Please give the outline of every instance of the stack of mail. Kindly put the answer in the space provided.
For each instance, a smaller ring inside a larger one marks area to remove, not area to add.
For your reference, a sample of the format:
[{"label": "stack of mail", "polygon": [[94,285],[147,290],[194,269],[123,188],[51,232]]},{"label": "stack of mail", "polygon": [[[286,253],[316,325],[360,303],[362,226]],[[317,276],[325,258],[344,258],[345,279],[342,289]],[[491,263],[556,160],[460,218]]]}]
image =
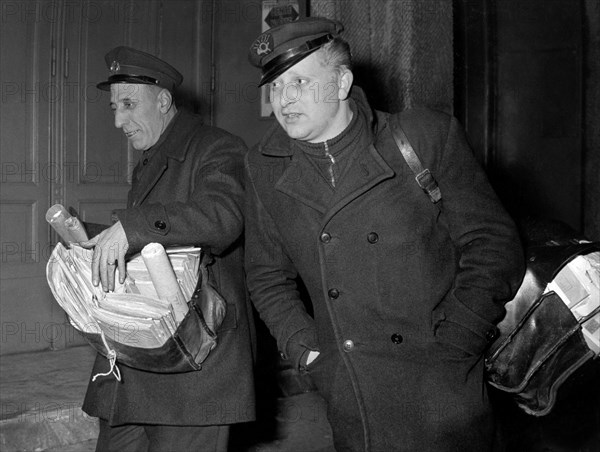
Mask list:
[{"label": "stack of mail", "polygon": [[[100,334],[116,342],[140,348],[159,348],[175,332],[179,323],[171,301],[160,298],[142,256],[137,256],[127,262],[126,267],[127,277],[122,285],[115,276],[115,291],[107,293],[92,284],[92,262],[93,250],[87,250],[75,245],[68,249],[58,242],[47,265],[47,279],[55,299],[67,314],[72,324],[76,329],[85,333]],[[190,299],[198,279],[200,259],[200,248],[186,247],[166,250],[177,282],[186,300]]]},{"label": "stack of mail", "polygon": [[596,355],[600,355],[600,252],[594,252],[586,255],[580,255],[567,264],[547,287],[546,291],[554,291],[569,308],[582,327],[582,332],[587,345]]},{"label": "stack of mail", "polygon": [[[166,249],[167,254],[186,300],[190,299],[196,286],[200,262],[200,249],[191,247],[179,247]],[[137,255],[127,262],[127,277],[126,284],[133,285],[127,288],[130,293],[138,293],[150,297],[157,298],[157,293],[145,263],[141,255]]]}]

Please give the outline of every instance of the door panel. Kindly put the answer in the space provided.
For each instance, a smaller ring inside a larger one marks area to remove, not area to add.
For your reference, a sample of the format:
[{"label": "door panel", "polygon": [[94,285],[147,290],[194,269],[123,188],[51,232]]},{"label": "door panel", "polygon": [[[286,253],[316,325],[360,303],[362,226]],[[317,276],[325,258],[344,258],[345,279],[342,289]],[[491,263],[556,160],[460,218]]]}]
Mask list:
[{"label": "door panel", "polygon": [[52,165],[49,159],[51,140],[49,131],[51,127],[50,107],[58,95],[51,76],[52,68],[50,46],[54,23],[43,14],[42,2],[28,2],[27,11],[22,11],[16,1],[13,10],[3,10],[3,22],[0,28],[0,77],[2,81],[2,101],[0,105],[0,154],[2,173],[0,184],[0,234],[1,240],[0,277],[0,314],[1,322],[0,353],[42,349],[56,346],[58,341],[65,340],[61,330],[64,317],[59,307],[51,302],[51,295],[46,282],[45,271],[46,262],[51,251],[50,232],[45,220],[45,213],[49,205],[51,180],[60,177],[59,168]]},{"label": "door panel", "polygon": [[63,56],[64,64],[60,75],[65,86],[71,87],[77,95],[65,96],[62,108],[64,116],[61,145],[57,151],[56,159],[76,170],[68,173],[73,176],[64,180],[60,190],[64,195],[65,206],[74,207],[84,220],[110,225],[111,209],[123,206],[126,201],[131,170],[135,164],[134,155],[121,131],[114,127],[114,120],[110,107],[110,93],[96,89],[96,84],[109,76],[104,57],[107,51],[119,45],[130,45],[131,27],[147,28],[142,15],[133,18],[127,7],[127,1],[119,10],[119,5],[112,1],[86,1],[71,5],[73,20],[67,21],[64,34]]}]

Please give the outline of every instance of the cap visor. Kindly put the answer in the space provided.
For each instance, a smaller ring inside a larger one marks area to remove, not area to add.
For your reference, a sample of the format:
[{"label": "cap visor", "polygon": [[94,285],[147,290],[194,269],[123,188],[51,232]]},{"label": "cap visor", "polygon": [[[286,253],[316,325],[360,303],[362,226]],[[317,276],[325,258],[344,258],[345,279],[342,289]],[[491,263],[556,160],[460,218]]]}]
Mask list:
[{"label": "cap visor", "polygon": [[105,81],[100,83],[99,83],[95,86],[99,89],[105,91],[110,91],[110,85],[113,83],[109,81]]},{"label": "cap visor", "polygon": [[317,47],[288,59],[283,63],[264,73],[258,85],[260,87],[272,81],[280,75],[305,58],[319,49],[321,47]]},{"label": "cap visor", "polygon": [[140,76],[124,74],[118,74],[109,77],[109,80],[100,83],[95,86],[100,89],[106,91],[110,91],[110,85],[115,84],[144,84],[166,88],[160,84],[159,81],[153,78],[145,76]]}]

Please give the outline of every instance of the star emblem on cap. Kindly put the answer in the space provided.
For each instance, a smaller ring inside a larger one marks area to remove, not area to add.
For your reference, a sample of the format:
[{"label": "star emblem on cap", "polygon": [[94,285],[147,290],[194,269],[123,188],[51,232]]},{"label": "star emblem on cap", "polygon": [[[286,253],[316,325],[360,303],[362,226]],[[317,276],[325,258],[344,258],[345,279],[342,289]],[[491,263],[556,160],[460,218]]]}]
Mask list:
[{"label": "star emblem on cap", "polygon": [[111,74],[114,74],[118,72],[120,68],[120,66],[119,62],[115,60],[116,61],[113,61],[110,67],[110,70]]},{"label": "star emblem on cap", "polygon": [[273,41],[271,34],[267,33],[258,37],[253,44],[252,48],[258,56],[267,55],[273,51],[272,47]]}]

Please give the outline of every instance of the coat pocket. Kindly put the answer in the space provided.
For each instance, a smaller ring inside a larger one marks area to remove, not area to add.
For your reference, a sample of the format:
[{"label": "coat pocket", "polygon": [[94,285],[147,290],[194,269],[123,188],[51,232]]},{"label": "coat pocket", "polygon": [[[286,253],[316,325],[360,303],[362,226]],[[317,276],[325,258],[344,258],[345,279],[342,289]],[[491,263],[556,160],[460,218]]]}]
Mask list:
[{"label": "coat pocket", "polygon": [[441,302],[432,312],[432,319],[433,331],[436,341],[447,349],[454,350],[464,356],[478,356],[482,354],[493,340],[497,337],[498,331],[495,325],[480,317],[459,301],[449,296]]}]

